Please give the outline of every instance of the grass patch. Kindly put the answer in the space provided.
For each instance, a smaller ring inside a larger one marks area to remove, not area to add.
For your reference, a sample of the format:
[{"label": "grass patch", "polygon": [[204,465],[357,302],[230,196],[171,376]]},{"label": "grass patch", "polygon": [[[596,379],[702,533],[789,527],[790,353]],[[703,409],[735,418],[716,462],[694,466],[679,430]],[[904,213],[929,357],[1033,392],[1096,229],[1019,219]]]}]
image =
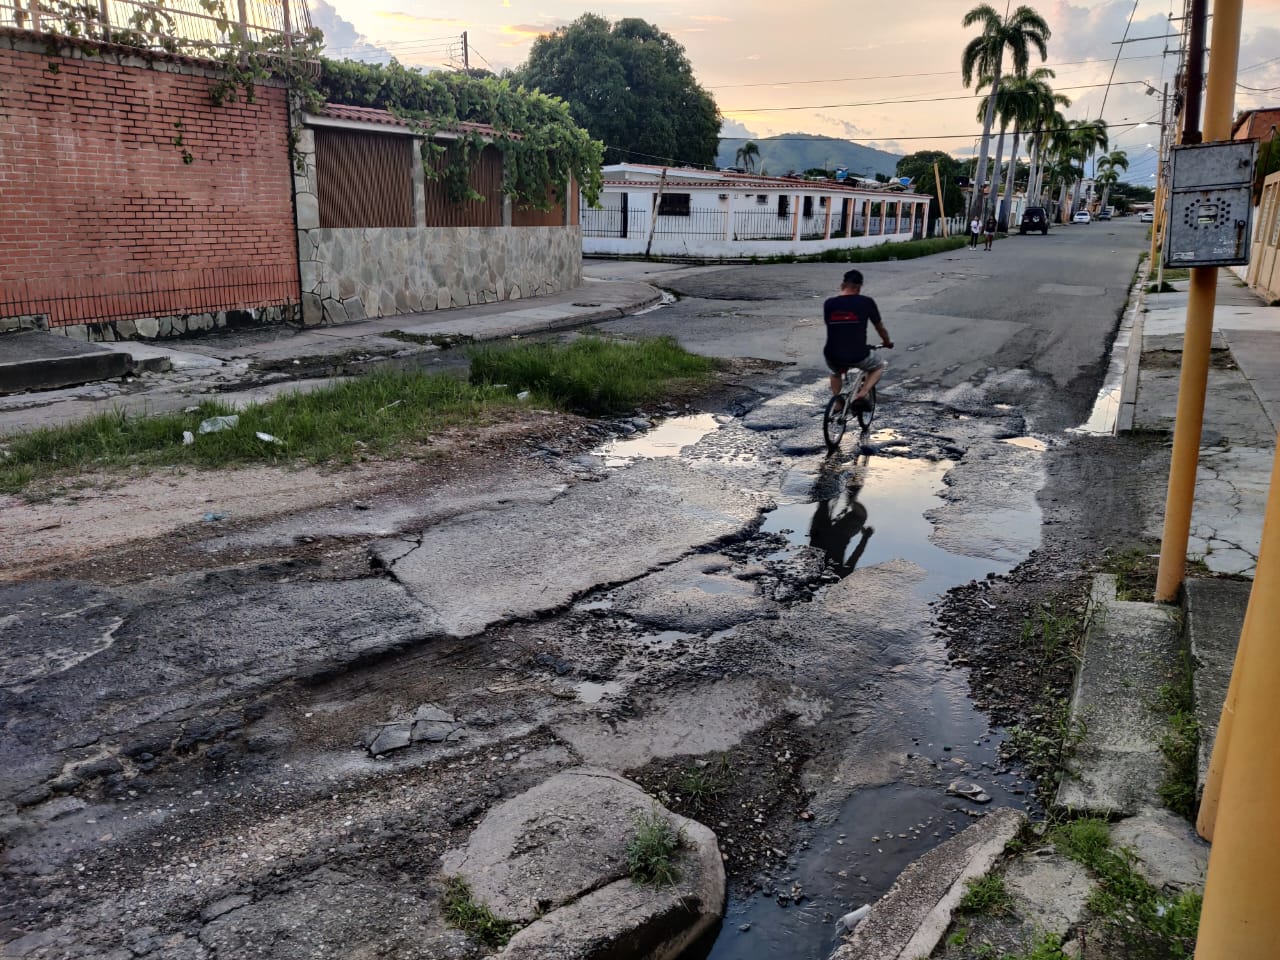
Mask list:
[{"label": "grass patch", "polygon": [[1036,937],[1026,949],[1015,954],[1005,954],[1000,960],[1067,960],[1067,956],[1062,949],[1062,939],[1055,934],[1048,932],[1043,932]]},{"label": "grass patch", "polygon": [[1165,280],[1171,280],[1175,281],[1186,280],[1190,278],[1190,270],[1187,268],[1165,268],[1163,275]]},{"label": "grass patch", "polygon": [[684,832],[673,827],[669,819],[655,808],[650,813],[637,815],[635,823],[636,831],[626,847],[626,857],[631,878],[638,883],[654,886],[671,886],[678,880],[680,875],[675,862],[679,851],[685,844]]},{"label": "grass patch", "polygon": [[[448,427],[491,423],[521,405],[516,393],[528,389],[539,404],[594,414],[619,410],[706,382],[716,362],[687,352],[668,337],[624,343],[588,336],[568,345],[536,344],[477,349],[469,382],[452,374],[415,371],[381,371],[306,393],[290,393],[238,410],[221,401],[205,401],[189,412],[148,416],[112,411],[72,425],[46,428],[12,437],[0,444],[0,493],[21,493],[44,480],[92,470],[181,465],[215,468],[251,463],[350,462],[361,457],[394,455]],[[197,434],[201,421],[230,414],[240,417],[236,427],[215,433]],[[183,432],[195,434],[195,443],[183,445]],[[278,442],[259,440],[259,432],[278,438]]]},{"label": "grass patch", "polygon": [[446,922],[473,937],[487,946],[497,948],[506,945],[518,928],[518,924],[498,919],[487,906],[476,901],[466,881],[457,876],[446,879],[444,898],[444,911]]},{"label": "grass patch", "polygon": [[1056,604],[1041,606],[1035,617],[1024,619],[1021,630],[1020,641],[1025,649],[1038,651],[1045,665],[1050,665],[1067,655],[1076,661],[1080,659],[1083,643],[1083,632],[1081,619],[1069,611],[1064,611]]},{"label": "grass patch", "polygon": [[1122,601],[1150,600],[1154,593],[1156,576],[1159,562],[1158,555],[1154,556],[1152,550],[1141,547],[1136,547],[1108,555],[1102,565],[1102,571],[1116,577],[1116,599]]},{"label": "grass patch", "polygon": [[537,402],[589,415],[609,414],[628,410],[676,391],[703,385],[717,365],[713,359],[685,351],[672,337],[661,337],[629,342],[586,335],[566,344],[528,344],[515,347],[485,346],[470,351],[472,385],[502,384],[512,391],[529,391]]},{"label": "grass patch", "polygon": [[732,772],[728,757],[722,754],[718,759],[701,766],[693,766],[681,773],[675,780],[672,786],[676,792],[684,796],[693,808],[701,810],[717,801],[732,784]]},{"label": "grass patch", "polygon": [[847,248],[834,249],[811,255],[780,255],[768,257],[752,257],[750,263],[863,263],[913,259],[958,249],[967,245],[967,237],[957,236],[944,238],[939,237],[901,242],[892,242],[871,247]]},{"label": "grass patch", "polygon": [[1151,283],[1146,289],[1146,293],[1151,294],[1176,292],[1176,289],[1167,280],[1161,283]]},{"label": "grass patch", "polygon": [[1087,734],[1087,724],[1080,718],[1072,718],[1069,698],[1048,696],[1040,716],[1043,722],[1035,726],[1019,724],[1009,727],[1007,733],[1010,746],[1025,765],[1026,770],[1041,786],[1042,790],[1054,789],[1062,779],[1066,763]]},{"label": "grass patch", "polygon": [[1103,920],[1124,946],[1126,957],[1172,960],[1191,960],[1194,954],[1202,899],[1199,893],[1188,891],[1171,897],[1163,893],[1134,870],[1136,857],[1129,849],[1111,847],[1108,823],[1096,818],[1084,818],[1059,825],[1049,834],[1059,851],[1084,865],[1099,881],[1089,900],[1089,909]]},{"label": "grass patch", "polygon": [[966,882],[967,889],[957,907],[958,912],[965,914],[978,914],[995,915],[1007,913],[1012,905],[1012,899],[1005,886],[1003,877],[998,874],[990,873],[979,878],[971,879]]},{"label": "grass patch", "polygon": [[1178,677],[1172,682],[1161,687],[1157,693],[1157,706],[1168,715],[1169,729],[1160,740],[1160,748],[1166,764],[1165,774],[1158,790],[1160,798],[1170,810],[1189,820],[1194,820],[1196,812],[1196,789],[1198,770],[1199,727],[1194,711],[1192,668],[1188,652],[1183,650]]}]

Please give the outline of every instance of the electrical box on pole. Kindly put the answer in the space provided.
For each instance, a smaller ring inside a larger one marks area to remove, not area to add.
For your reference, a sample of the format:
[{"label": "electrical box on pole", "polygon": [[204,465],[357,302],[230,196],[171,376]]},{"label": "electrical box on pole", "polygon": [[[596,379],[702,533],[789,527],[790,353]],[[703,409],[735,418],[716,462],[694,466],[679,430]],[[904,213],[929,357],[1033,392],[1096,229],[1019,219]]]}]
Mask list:
[{"label": "electrical box on pole", "polygon": [[1246,141],[1177,146],[1173,147],[1164,263],[1169,267],[1219,267],[1248,264],[1251,229],[1251,193],[1257,149],[1257,142]]}]

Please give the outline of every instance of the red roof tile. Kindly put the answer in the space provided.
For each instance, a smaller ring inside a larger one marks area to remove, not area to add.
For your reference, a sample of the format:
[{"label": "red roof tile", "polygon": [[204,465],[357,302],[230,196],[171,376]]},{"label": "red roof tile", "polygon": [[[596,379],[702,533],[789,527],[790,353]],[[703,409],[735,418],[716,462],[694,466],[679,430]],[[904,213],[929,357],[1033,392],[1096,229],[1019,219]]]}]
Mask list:
[{"label": "red roof tile", "polygon": [[[403,129],[412,127],[409,122],[387,110],[377,108],[340,104],[326,103],[317,115],[326,118],[335,120],[383,125]],[[498,132],[492,125],[466,122],[460,122],[441,129],[451,132],[473,132],[488,136],[497,136]]]}]

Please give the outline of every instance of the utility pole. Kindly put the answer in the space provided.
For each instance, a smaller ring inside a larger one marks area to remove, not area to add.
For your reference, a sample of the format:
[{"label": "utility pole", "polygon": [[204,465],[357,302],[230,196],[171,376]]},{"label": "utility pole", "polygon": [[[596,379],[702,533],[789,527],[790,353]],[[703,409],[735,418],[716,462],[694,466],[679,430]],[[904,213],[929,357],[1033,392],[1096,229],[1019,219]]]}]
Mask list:
[{"label": "utility pole", "polygon": [[[1208,379],[1217,278],[1217,267],[1192,267],[1181,366],[1180,381],[1160,559],[1155,594],[1156,602],[1175,602],[1184,577]],[[1182,144],[1197,144],[1203,141],[1200,122],[1207,0],[1191,0],[1188,52],[1185,67],[1187,83]],[[1211,139],[1229,138],[1235,74],[1234,64],[1228,81],[1219,80],[1214,107],[1222,100],[1221,83],[1227,82],[1225,116],[1209,113]],[[1238,38],[1232,54],[1224,50],[1214,61],[1215,67],[1230,57],[1238,58]],[[1228,6],[1239,6],[1241,0],[1227,0]],[[1219,18],[1215,15],[1215,34],[1219,28]]]},{"label": "utility pole", "polygon": [[935,182],[937,189],[938,195],[943,237],[949,236],[946,215],[945,198],[940,177],[938,162],[934,161],[933,170],[935,174]]}]

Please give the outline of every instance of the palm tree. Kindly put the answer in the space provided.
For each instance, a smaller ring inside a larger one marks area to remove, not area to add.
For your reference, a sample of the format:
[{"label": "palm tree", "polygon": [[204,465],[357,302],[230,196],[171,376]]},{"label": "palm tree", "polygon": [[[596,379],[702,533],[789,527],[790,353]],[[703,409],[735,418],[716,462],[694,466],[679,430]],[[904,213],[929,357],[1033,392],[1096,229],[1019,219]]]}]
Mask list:
[{"label": "palm tree", "polygon": [[[1054,76],[1053,71],[1046,68],[1039,68],[1027,76],[1009,78],[1002,90],[1002,102],[997,106],[1001,119],[1001,141],[1003,141],[1005,127],[1012,123],[1013,129],[1013,138],[1003,197],[998,209],[997,218],[1006,230],[1008,213],[1012,208],[1012,200],[1015,183],[1018,154],[1023,128],[1035,124],[1044,90],[1048,89],[1046,80]],[[995,168],[997,178],[1000,168],[998,161]],[[1002,146],[998,151],[998,158],[1002,150]]]},{"label": "palm tree", "polygon": [[1109,145],[1107,124],[1104,120],[1085,120],[1070,122],[1069,153],[1073,159],[1078,159],[1080,176],[1071,207],[1073,214],[1080,202],[1079,189],[1083,182],[1087,158],[1093,151],[1099,149],[1106,150]]},{"label": "palm tree", "polygon": [[1128,171],[1129,165],[1127,154],[1122,150],[1116,150],[1098,159],[1097,166],[1102,172],[1096,178],[1105,186],[1100,204],[1100,209],[1106,208],[1111,190],[1120,178],[1116,168]]},{"label": "palm tree", "polygon": [[1030,81],[1037,98],[1035,114],[1031,122],[1035,131],[1031,138],[1031,168],[1028,184],[1027,196],[1030,203],[1042,206],[1043,167],[1052,132],[1064,126],[1066,122],[1057,107],[1069,107],[1072,101],[1065,95],[1054,93],[1047,83],[1047,79],[1055,75],[1047,68],[1039,68],[1031,74]]},{"label": "palm tree", "polygon": [[760,152],[757,144],[752,141],[747,141],[735,152],[735,165],[741,167],[750,173],[754,173],[756,161],[759,157]]},{"label": "palm tree", "polygon": [[961,21],[965,28],[981,24],[981,33],[967,44],[962,55],[962,79],[965,86],[971,86],[975,79],[990,78],[991,93],[987,103],[971,215],[980,214],[987,171],[987,154],[1002,75],[1005,49],[1009,48],[1015,74],[1025,76],[1030,64],[1030,49],[1035,48],[1043,61],[1047,56],[1047,42],[1051,32],[1045,20],[1027,5],[1020,6],[1007,17],[1003,17],[988,4],[982,3],[970,10]]}]

